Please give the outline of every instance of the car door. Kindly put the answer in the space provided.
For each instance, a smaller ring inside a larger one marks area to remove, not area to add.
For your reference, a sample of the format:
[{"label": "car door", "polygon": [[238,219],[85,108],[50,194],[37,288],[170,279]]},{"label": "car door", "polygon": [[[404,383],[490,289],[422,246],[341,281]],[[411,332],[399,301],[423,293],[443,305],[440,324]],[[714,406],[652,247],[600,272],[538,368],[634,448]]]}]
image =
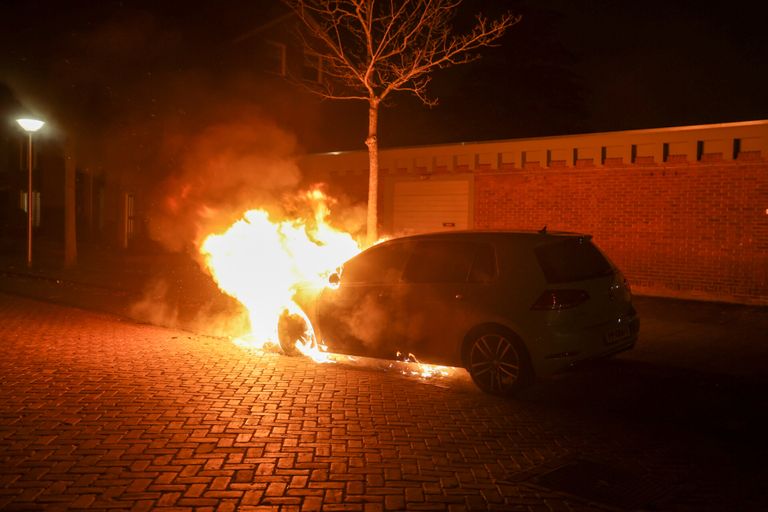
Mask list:
[{"label": "car door", "polygon": [[397,349],[392,343],[391,330],[392,318],[397,315],[399,282],[411,245],[405,241],[376,245],[343,264],[338,287],[324,290],[318,304],[318,324],[323,340],[332,352],[366,356],[393,358]]},{"label": "car door", "polygon": [[481,242],[449,240],[429,240],[416,243],[404,270],[401,302],[403,309],[401,314],[402,322],[393,324],[394,336],[404,340],[404,348],[422,362],[456,365],[460,363],[460,346],[464,336],[470,328],[482,321],[490,296],[490,289],[497,274],[496,256],[492,244]]}]

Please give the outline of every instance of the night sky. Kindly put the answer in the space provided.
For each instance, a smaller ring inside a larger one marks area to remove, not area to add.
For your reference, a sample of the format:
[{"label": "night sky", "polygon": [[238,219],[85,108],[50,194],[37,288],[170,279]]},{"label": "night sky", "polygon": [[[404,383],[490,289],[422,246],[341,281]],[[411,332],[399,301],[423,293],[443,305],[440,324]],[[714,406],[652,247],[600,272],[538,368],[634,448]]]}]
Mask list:
[{"label": "night sky", "polygon": [[[395,96],[381,115],[380,140],[383,146],[393,146],[524,137],[762,119],[768,118],[768,92],[766,8],[752,8],[738,2],[714,4],[680,0],[632,2],[600,0],[536,1],[474,0],[465,2],[464,11],[498,12],[504,8],[523,15],[523,21],[509,31],[497,47],[485,50],[481,61],[435,74],[431,91],[441,102],[431,110],[406,95]],[[117,125],[133,133],[140,124],[179,125],[181,119],[201,127],[226,111],[258,111],[258,102],[241,73],[248,65],[247,57],[238,58],[237,38],[282,12],[279,2],[225,0],[217,2],[151,1],[1,0],[0,9],[0,97],[7,115],[11,115],[11,92],[30,110],[60,121],[59,125],[92,133]],[[365,104],[320,106],[312,124],[294,129],[300,146],[308,150],[362,149],[365,135]]]}]

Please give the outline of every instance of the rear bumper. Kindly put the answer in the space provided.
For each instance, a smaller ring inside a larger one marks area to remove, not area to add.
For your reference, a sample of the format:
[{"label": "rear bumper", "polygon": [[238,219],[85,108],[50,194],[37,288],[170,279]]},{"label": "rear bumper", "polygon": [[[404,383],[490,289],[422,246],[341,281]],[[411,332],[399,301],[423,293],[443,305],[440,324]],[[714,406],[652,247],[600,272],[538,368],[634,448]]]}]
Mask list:
[{"label": "rear bumper", "polygon": [[[541,354],[539,360],[534,362],[537,377],[544,377],[573,367],[585,362],[608,357],[632,349],[638,340],[640,324],[639,318],[636,314],[630,317],[623,317],[616,322],[595,327],[576,333],[572,333],[565,335],[555,335],[544,343],[545,350]],[[607,339],[607,333],[618,325],[626,325],[629,329],[629,335],[619,340],[610,343]]]}]

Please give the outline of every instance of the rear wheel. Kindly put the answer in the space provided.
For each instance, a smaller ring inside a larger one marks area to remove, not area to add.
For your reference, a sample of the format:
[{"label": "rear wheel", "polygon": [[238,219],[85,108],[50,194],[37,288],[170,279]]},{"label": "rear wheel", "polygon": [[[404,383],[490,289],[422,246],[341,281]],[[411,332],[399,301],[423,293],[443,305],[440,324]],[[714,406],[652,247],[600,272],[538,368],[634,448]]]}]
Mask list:
[{"label": "rear wheel", "polygon": [[465,359],[466,367],[476,385],[485,392],[496,395],[509,395],[518,391],[529,385],[532,374],[526,349],[517,336],[503,328],[489,328],[472,333],[468,338],[465,344]]}]

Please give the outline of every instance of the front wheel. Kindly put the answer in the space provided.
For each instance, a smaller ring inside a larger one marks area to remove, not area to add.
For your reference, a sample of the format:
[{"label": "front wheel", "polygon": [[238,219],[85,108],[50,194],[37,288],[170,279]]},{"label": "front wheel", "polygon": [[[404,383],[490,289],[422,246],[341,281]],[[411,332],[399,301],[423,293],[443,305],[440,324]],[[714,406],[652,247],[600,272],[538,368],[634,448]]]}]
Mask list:
[{"label": "front wheel", "polygon": [[307,338],[310,329],[305,318],[301,315],[284,310],[279,319],[278,326],[278,336],[281,348],[286,355],[293,356],[299,355],[300,353],[296,346],[296,342],[304,342]]},{"label": "front wheel", "polygon": [[512,333],[500,328],[490,328],[470,334],[465,344],[465,361],[466,367],[476,385],[484,392],[496,395],[510,395],[521,390],[530,384],[532,373],[527,352],[522,342]]}]

